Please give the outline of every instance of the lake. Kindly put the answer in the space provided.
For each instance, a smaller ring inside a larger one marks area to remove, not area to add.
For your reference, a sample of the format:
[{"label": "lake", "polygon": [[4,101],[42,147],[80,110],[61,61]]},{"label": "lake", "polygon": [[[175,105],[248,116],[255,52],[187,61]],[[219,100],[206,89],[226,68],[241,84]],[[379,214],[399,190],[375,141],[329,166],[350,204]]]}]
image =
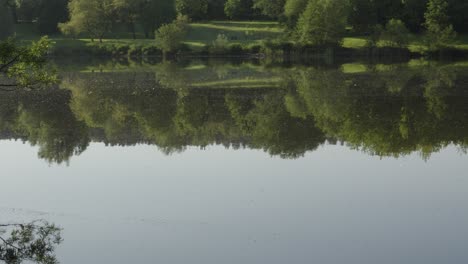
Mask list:
[{"label": "lake", "polygon": [[0,223],[26,223],[40,219],[59,226],[63,240],[53,253],[61,263],[311,263],[425,263],[468,263],[468,64],[464,62],[430,62],[417,60],[401,63],[362,62],[297,64],[250,61],[197,60],[176,62],[85,61],[75,60],[54,62],[62,79],[57,87],[41,90],[0,93],[0,156],[1,160]]}]

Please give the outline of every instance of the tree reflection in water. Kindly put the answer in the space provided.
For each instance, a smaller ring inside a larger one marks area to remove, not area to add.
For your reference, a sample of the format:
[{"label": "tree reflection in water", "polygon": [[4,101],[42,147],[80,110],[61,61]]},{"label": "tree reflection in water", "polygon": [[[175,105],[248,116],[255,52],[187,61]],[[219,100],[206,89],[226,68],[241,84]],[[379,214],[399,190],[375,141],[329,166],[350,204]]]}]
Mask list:
[{"label": "tree reflection in water", "polygon": [[55,248],[62,242],[61,229],[52,224],[42,220],[24,224],[0,224],[0,260],[1,260],[8,264],[18,264],[24,262],[32,262],[44,264],[53,264],[58,263],[55,253]]},{"label": "tree reflection in water", "polygon": [[399,65],[368,65],[365,71],[346,71],[339,67],[313,67],[297,66],[293,68],[267,67],[255,65],[228,65],[178,66],[167,62],[142,71],[74,73],[65,75],[60,89],[31,92],[3,93],[0,97],[0,135],[4,138],[25,140],[39,147],[39,157],[53,163],[68,162],[71,156],[81,154],[91,142],[102,142],[108,145],[131,146],[138,144],[153,144],[166,153],[180,152],[189,146],[205,147],[214,144],[232,148],[261,149],[270,154],[288,158],[297,158],[325,143],[343,142],[351,148],[362,150],[371,155],[398,157],[417,152],[424,158],[452,144],[466,151],[468,144],[467,68],[452,65],[411,67]]}]

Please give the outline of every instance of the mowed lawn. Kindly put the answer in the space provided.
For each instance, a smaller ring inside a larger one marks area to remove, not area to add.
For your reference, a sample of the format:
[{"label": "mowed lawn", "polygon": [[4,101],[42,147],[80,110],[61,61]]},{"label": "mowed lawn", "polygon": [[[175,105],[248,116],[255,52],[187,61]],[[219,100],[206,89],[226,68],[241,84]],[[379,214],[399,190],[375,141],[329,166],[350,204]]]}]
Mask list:
[{"label": "mowed lawn", "polygon": [[[216,40],[219,35],[225,35],[230,43],[251,44],[259,43],[264,40],[285,40],[284,28],[278,22],[264,21],[212,21],[208,22],[203,22],[191,23],[186,37],[183,42],[195,51],[199,51]],[[132,39],[130,32],[120,31],[114,33],[103,40],[103,45],[127,45],[148,46],[157,44],[155,39],[145,39],[142,32],[137,32],[137,39]],[[99,45],[98,39],[93,42],[88,38],[82,37],[74,39],[58,34],[50,36],[50,38],[58,49],[63,49],[78,50],[87,46],[94,45]],[[22,40],[29,41],[38,39],[40,36],[34,29],[34,24],[19,24],[16,28],[18,38]],[[366,47],[367,41],[365,36],[348,36],[343,39],[343,47],[347,48],[358,49]],[[422,36],[411,35],[409,49],[417,52],[425,50],[424,39]],[[460,35],[454,42],[448,45],[458,49],[468,50],[468,35]],[[380,43],[380,46],[385,46],[385,43]]]},{"label": "mowed lawn", "polygon": [[198,23],[194,23],[190,24],[188,33],[184,43],[188,45],[195,50],[210,44],[217,39],[218,35],[225,35],[231,43],[237,43],[246,44],[257,43],[263,40],[272,39],[276,39],[280,37],[285,30],[276,22],[252,21],[210,21],[212,22]]}]

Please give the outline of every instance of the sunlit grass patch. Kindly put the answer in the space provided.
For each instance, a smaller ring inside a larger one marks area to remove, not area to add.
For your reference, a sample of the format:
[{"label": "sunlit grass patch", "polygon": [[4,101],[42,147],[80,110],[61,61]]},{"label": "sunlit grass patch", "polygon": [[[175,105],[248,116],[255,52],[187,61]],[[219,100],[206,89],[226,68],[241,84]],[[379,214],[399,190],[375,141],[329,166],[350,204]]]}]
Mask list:
[{"label": "sunlit grass patch", "polygon": [[359,63],[346,63],[348,64],[343,64],[341,67],[343,73],[360,73],[365,72],[368,70],[366,65]]},{"label": "sunlit grass patch", "polygon": [[363,37],[346,37],[343,40],[343,44],[341,45],[345,48],[351,48],[355,49],[362,48],[366,47],[367,43],[367,40]]}]

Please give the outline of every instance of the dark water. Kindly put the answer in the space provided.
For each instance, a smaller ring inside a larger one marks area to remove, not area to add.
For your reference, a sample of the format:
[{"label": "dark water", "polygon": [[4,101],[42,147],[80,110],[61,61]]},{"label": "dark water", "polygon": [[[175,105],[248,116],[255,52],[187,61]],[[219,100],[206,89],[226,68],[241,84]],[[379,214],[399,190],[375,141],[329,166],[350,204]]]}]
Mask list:
[{"label": "dark water", "polygon": [[467,263],[468,254],[468,63],[438,63],[418,61],[403,64],[355,63],[340,65],[284,65],[247,62],[193,61],[184,63],[130,64],[109,63],[59,64],[62,80],[58,88],[41,91],[5,93],[0,94],[0,158],[1,162],[0,223],[21,222],[43,219],[62,227],[63,241],[54,252],[61,263],[406,263]]}]

